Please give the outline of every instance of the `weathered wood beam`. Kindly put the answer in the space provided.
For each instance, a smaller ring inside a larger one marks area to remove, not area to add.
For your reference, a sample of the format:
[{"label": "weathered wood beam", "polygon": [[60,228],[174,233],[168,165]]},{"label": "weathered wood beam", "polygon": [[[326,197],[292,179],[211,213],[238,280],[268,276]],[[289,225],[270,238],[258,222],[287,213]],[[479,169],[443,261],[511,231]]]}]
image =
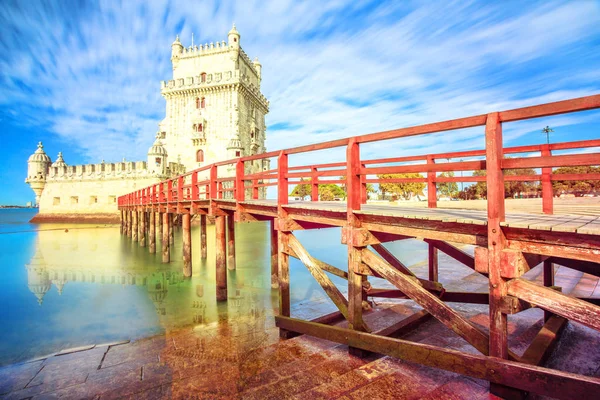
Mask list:
[{"label": "weathered wood beam", "polygon": [[446,242],[439,240],[429,239],[425,239],[424,241],[434,246],[439,250],[458,261],[472,269],[475,269],[475,262],[474,258],[465,252]]},{"label": "weathered wood beam", "polygon": [[568,321],[562,317],[554,315],[547,320],[547,321],[536,336],[521,358],[521,362],[532,365],[540,365],[545,362],[551,351],[553,346],[559,339],[562,332]]},{"label": "weathered wood beam", "polygon": [[354,347],[416,363],[461,374],[516,388],[538,394],[561,398],[588,398],[590,393],[597,393],[600,389],[600,379],[501,359],[496,357],[468,354],[435,346],[382,336],[280,316],[276,316],[276,325],[283,329],[294,331]]},{"label": "weathered wood beam", "polygon": [[396,270],[390,265],[367,249],[363,249],[362,254],[363,260],[373,269],[429,312],[437,319],[471,344],[483,354],[488,354],[489,350],[489,344],[487,335],[471,324],[468,320],[448,306],[444,302],[421,286],[415,278],[401,273]]},{"label": "weathered wood beam", "polygon": [[543,287],[523,279],[513,279],[508,284],[508,294],[536,305],[541,308],[574,321],[579,322],[595,330],[600,330],[600,307],[594,305],[586,301],[571,297],[565,295],[549,288]]},{"label": "weathered wood beam", "polygon": [[457,292],[445,291],[440,297],[443,301],[448,302],[454,302],[476,304],[489,304],[489,293],[464,292]]},{"label": "weathered wood beam", "polygon": [[333,302],[346,319],[348,317],[348,301],[321,268],[319,261],[313,258],[300,243],[296,237],[291,233],[289,236],[289,246],[308,269],[311,274],[320,285],[328,296]]},{"label": "weathered wood beam", "polygon": [[600,277],[600,263],[591,262],[587,261],[575,260],[559,257],[549,257],[549,262],[557,264],[589,274]]}]

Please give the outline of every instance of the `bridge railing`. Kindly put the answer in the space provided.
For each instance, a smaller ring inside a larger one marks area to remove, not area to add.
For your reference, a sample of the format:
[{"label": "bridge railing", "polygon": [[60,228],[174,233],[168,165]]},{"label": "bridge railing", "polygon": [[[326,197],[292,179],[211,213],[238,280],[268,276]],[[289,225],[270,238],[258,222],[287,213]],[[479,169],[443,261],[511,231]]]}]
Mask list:
[{"label": "bridge railing", "polygon": [[[504,123],[600,108],[600,95],[586,97],[423,125],[352,137],[233,159],[212,164],[120,197],[118,201],[119,206],[141,206],[227,198],[242,201],[259,198],[260,190],[277,185],[277,200],[280,205],[288,204],[290,187],[299,184],[310,185],[310,197],[312,201],[319,201],[319,184],[342,184],[346,188],[348,208],[357,211],[367,200],[367,184],[424,182],[428,189],[428,207],[437,207],[437,184],[452,182],[485,182],[503,191],[504,182],[526,181],[541,182],[544,213],[552,213],[553,181],[600,180],[600,173],[552,174],[553,169],[560,167],[592,166],[600,164],[600,152],[581,152],[585,149],[600,147],[600,139],[503,148],[502,143],[502,124]],[[370,143],[475,127],[485,126],[486,149],[375,159],[362,159],[360,155],[360,144]],[[289,156],[346,147],[346,161],[289,167]],[[277,168],[253,173],[246,173],[246,164],[277,157]],[[540,169],[542,173],[503,175],[501,171],[525,169]],[[498,166],[499,174],[487,174],[490,157],[499,159]],[[414,177],[382,177],[386,174],[420,174]],[[445,172],[461,172],[463,176],[438,176]],[[578,154],[556,154],[556,152],[580,150]],[[486,171],[482,174],[472,175],[472,171]],[[496,125],[490,126],[492,119]]]}]

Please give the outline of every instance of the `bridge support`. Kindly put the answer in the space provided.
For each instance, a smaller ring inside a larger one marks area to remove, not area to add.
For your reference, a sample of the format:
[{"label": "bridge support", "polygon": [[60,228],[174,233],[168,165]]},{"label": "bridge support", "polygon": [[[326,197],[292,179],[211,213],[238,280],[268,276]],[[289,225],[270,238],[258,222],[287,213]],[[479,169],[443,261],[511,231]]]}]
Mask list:
[{"label": "bridge support", "polygon": [[140,216],[139,233],[139,243],[140,247],[145,247],[146,245],[146,212],[144,211],[140,211],[139,216]]},{"label": "bridge support", "polygon": [[132,240],[133,242],[137,242],[138,240],[138,213],[137,211],[133,211],[132,214],[133,218],[132,225]]},{"label": "bridge support", "polygon": [[277,231],[275,227],[276,220],[274,218],[270,223],[270,228],[271,250],[271,287],[275,290],[278,286],[278,252],[279,254],[278,245],[278,238]]},{"label": "bridge support", "polygon": [[215,230],[216,238],[215,242],[216,260],[216,297],[217,301],[227,301],[227,283],[226,246],[226,215],[219,215],[215,217]]},{"label": "bridge support", "polygon": [[201,213],[200,218],[200,240],[201,258],[206,260],[207,256],[207,216]]},{"label": "bridge support", "polygon": [[186,277],[192,277],[192,258],[191,235],[191,215],[188,213],[181,215],[182,219],[182,227],[183,257],[183,275]]},{"label": "bridge support", "polygon": [[231,214],[226,217],[227,219],[227,266],[229,270],[236,270],[235,240],[235,223],[233,214]]},{"label": "bridge support", "polygon": [[173,213],[168,213],[168,232],[169,242],[172,246],[174,243],[174,217]]},{"label": "bridge support", "polygon": [[149,214],[149,252],[152,254],[156,253],[156,224],[155,220],[156,214],[154,211],[150,211]]},{"label": "bridge support", "polygon": [[156,218],[157,230],[157,234],[158,240],[162,240],[163,230],[163,214],[165,213],[158,212]]},{"label": "bridge support", "polygon": [[126,211],[127,219],[127,224],[126,229],[127,227],[127,231],[126,233],[129,238],[131,238],[132,234],[132,211]]},{"label": "bridge support", "polygon": [[120,210],[120,234],[123,234],[124,230],[125,216],[125,212],[126,211]]},{"label": "bridge support", "polygon": [[170,214],[166,212],[162,214],[162,233],[163,231],[162,238],[162,263],[170,263],[170,241],[169,228]]}]

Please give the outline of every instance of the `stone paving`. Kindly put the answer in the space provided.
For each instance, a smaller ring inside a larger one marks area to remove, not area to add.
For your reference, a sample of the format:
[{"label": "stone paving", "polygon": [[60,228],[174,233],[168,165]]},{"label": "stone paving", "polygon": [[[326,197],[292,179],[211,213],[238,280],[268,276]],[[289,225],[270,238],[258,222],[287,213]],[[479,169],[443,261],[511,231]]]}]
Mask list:
[{"label": "stone paving", "polygon": [[[437,399],[493,399],[487,382],[391,358],[374,355],[361,359],[348,354],[347,347],[323,340],[304,336],[280,342],[271,310],[254,310],[250,315],[231,317],[224,315],[217,322],[200,325],[133,342],[103,344],[68,350],[36,360],[0,368],[0,399],[166,399]],[[577,323],[569,323],[546,365],[553,368],[593,376],[600,376],[600,334]],[[431,320],[402,338],[476,354],[476,349],[435,320]],[[541,327],[542,310],[531,309],[509,317],[510,348],[521,355]],[[410,300],[378,302],[366,316],[366,321],[372,329],[384,328],[421,309]],[[558,268],[556,282],[566,292],[589,296],[599,294],[598,279],[566,268]],[[488,319],[487,306],[449,303],[483,330],[487,330]],[[294,309],[293,316],[312,318],[323,313],[325,301],[307,307]],[[460,287],[485,287],[485,280],[481,282],[467,270],[455,286]],[[540,280],[539,268],[530,271],[529,279]],[[543,397],[529,396],[535,400]]]}]

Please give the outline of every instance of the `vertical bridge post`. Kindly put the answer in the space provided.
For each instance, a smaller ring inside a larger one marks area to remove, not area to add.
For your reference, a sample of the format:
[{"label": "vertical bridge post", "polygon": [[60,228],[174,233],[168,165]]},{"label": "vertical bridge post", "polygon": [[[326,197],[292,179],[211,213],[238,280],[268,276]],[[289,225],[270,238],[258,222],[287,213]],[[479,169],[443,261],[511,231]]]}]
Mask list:
[{"label": "vertical bridge post", "polygon": [[183,256],[183,273],[185,277],[192,277],[192,257],[191,234],[191,215],[188,211],[183,214],[181,214],[182,220],[182,238],[183,250],[182,248]]},{"label": "vertical bridge post", "polygon": [[[289,268],[289,255],[284,251],[288,246],[290,233],[287,231],[282,231],[283,223],[287,216],[287,211],[282,207],[288,204],[288,197],[289,183],[287,175],[288,173],[288,155],[281,151],[279,154],[277,164],[278,190],[278,215],[275,224],[278,230],[278,275],[279,297],[279,315],[289,317],[290,315],[290,291]],[[279,332],[281,338],[288,338],[292,336],[292,333],[284,329],[280,328]]]},{"label": "vertical bridge post", "polygon": [[[546,214],[553,214],[553,191],[551,179],[552,169],[553,168],[547,167],[542,169],[542,190],[543,212]],[[550,145],[546,144],[542,145],[541,154],[544,157],[551,157]]]},{"label": "vertical bridge post", "polygon": [[163,231],[162,238],[162,263],[170,263],[170,234],[169,236],[170,215],[167,209],[167,212],[162,213],[162,233]]},{"label": "vertical bridge post", "polygon": [[[362,260],[362,250],[365,248],[356,246],[350,239],[348,242],[348,318],[349,328],[355,330],[364,331],[365,325],[362,312],[363,292],[363,283],[367,278],[359,273]],[[364,188],[360,170],[361,165],[360,160],[360,150],[359,145],[353,137],[347,145],[346,160],[347,177],[346,179],[348,196],[347,199],[347,225],[348,237],[353,237],[353,230],[361,228],[361,223],[353,212],[361,209],[361,204],[363,199],[362,192]],[[349,346],[350,353],[359,356],[364,355],[364,351]]]}]

